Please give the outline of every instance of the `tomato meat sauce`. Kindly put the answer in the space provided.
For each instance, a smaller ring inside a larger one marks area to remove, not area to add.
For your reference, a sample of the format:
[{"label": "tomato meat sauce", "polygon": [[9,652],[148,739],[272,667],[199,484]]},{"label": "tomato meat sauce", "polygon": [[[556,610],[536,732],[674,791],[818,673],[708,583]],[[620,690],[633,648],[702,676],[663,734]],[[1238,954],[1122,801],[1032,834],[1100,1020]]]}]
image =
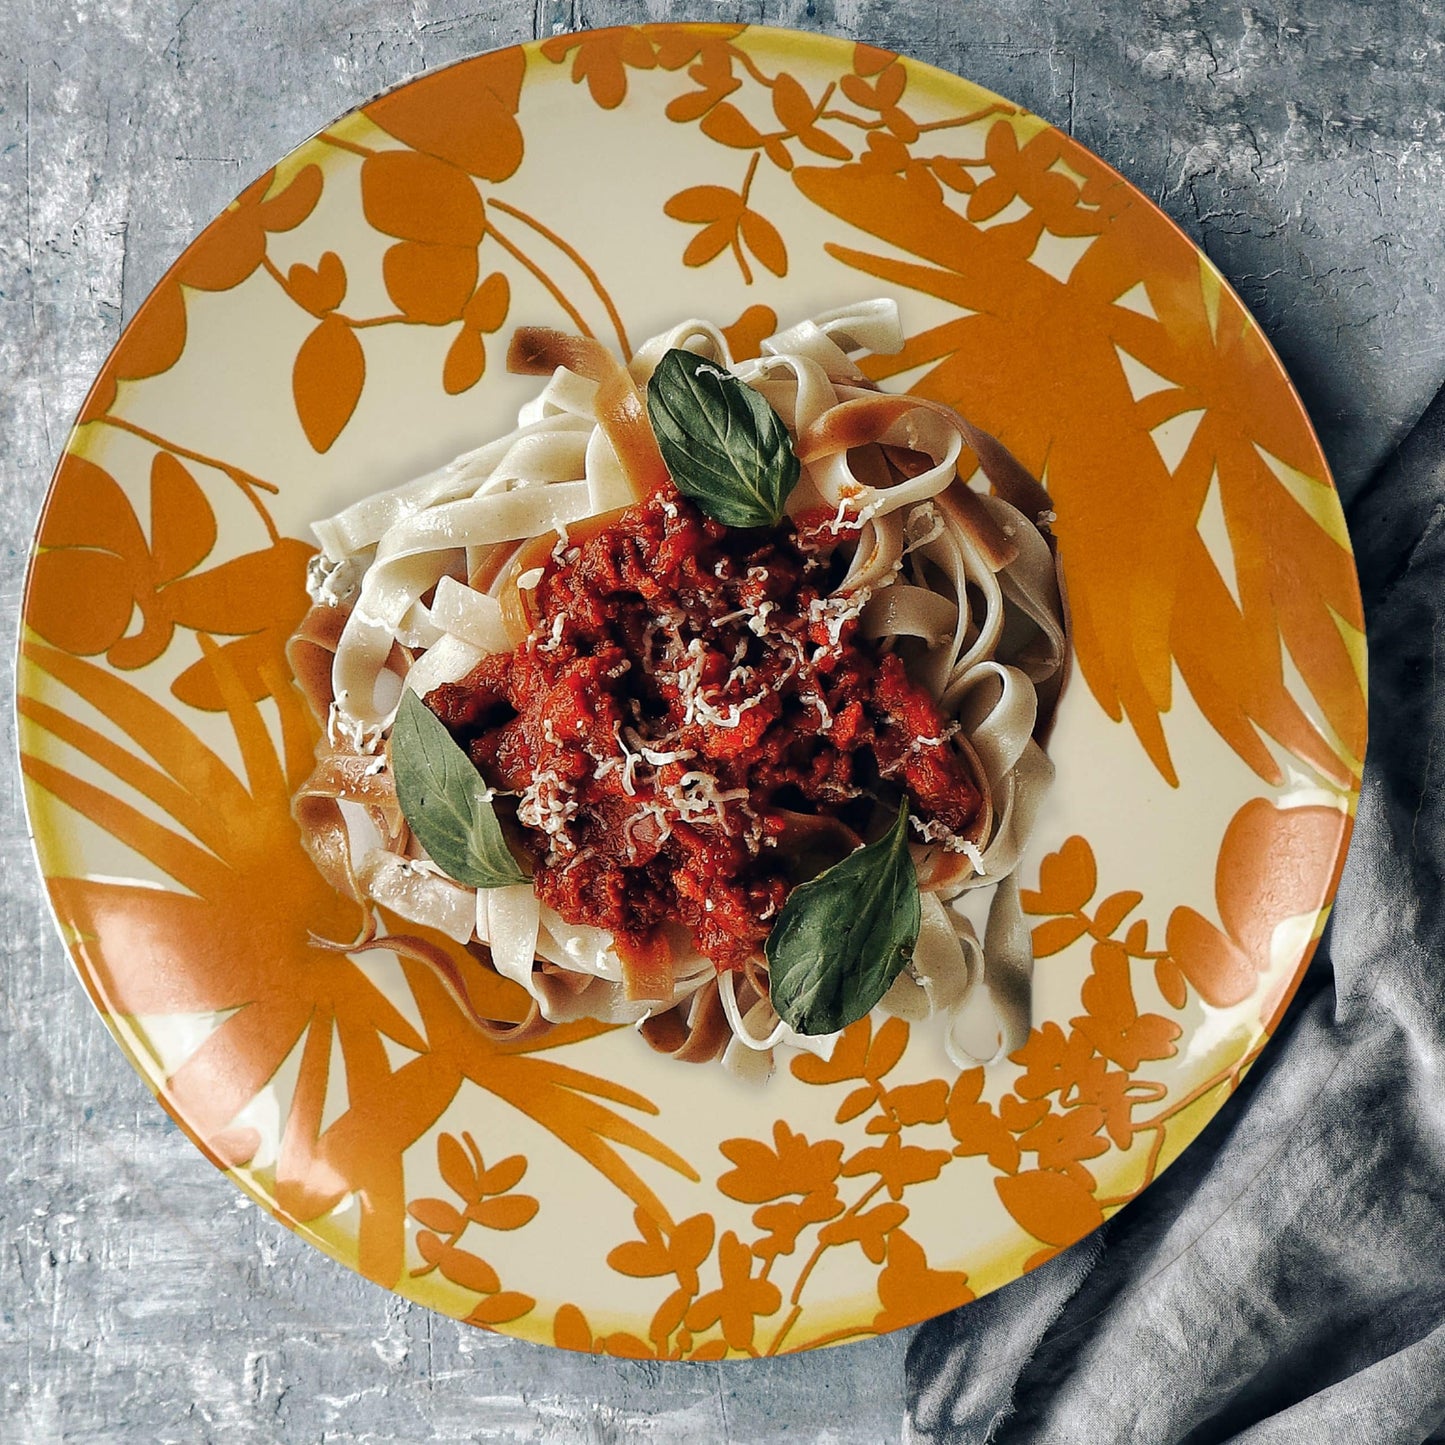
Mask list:
[{"label": "tomato meat sauce", "polygon": [[982,806],[980,790],[930,695],[908,678],[900,659],[859,636],[860,597],[833,595],[846,564],[837,532],[823,526],[801,533],[788,519],[773,529],[732,530],[708,519],[679,494],[668,489],[615,514],[574,542],[563,532],[541,567],[521,576],[533,630],[514,652],[489,656],[464,680],[435,688],[425,700],[498,794],[498,812],[533,863],[535,893],[567,922],[609,929],[626,958],[657,949],[665,924],[681,924],[719,969],[735,969],[758,954],[791,887],[860,844],[881,784],[906,789],[912,815],[931,837],[966,836]]}]

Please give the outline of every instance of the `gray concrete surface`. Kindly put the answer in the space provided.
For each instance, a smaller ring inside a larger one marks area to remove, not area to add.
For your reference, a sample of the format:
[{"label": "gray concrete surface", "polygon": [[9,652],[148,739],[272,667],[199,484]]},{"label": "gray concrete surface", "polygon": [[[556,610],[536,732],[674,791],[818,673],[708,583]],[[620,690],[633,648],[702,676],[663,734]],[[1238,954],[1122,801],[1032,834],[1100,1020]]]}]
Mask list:
[{"label": "gray concrete surface", "polygon": [[1235,282],[1281,351],[1306,400],[1348,498],[1444,381],[1445,7],[1437,0],[1327,0],[1271,6],[1192,0],[1080,0],[1067,7],[1017,0],[762,0],[756,5],[677,0],[512,3],[484,0],[0,0],[0,682],[6,695],[0,738],[0,1441],[194,1441],[815,1442],[868,1445],[901,1437],[903,1336],[757,1365],[665,1366],[583,1359],[480,1334],[404,1304],[327,1261],[244,1201],[183,1139],[131,1073],[76,985],[43,906],[20,807],[10,697],[16,615],[33,521],[72,414],[119,329],[184,244],[246,181],[335,115],[411,73],[483,49],[564,28],[670,18],[762,21],[865,38],[972,77],[1067,128],[1161,203]]}]

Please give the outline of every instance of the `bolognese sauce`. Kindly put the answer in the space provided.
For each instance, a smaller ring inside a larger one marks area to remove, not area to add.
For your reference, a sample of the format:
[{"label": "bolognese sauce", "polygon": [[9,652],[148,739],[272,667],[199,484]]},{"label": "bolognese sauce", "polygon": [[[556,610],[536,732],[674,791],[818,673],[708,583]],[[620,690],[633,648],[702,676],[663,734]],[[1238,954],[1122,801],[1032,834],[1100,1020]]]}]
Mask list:
[{"label": "bolognese sauce", "polygon": [[669,487],[591,526],[586,537],[556,533],[540,561],[517,578],[532,627],[520,647],[486,657],[467,677],[432,690],[425,700],[498,795],[498,808],[532,862],[536,895],[567,921],[612,931],[619,948],[635,952],[653,947],[663,923],[681,923],[719,969],[736,969],[759,951],[789,891],[805,875],[859,845],[881,789],[906,790],[916,831],[944,842],[966,838],[983,805],[980,788],[932,697],[907,677],[901,658],[860,636],[859,613],[868,595],[835,592],[845,569],[848,525],[786,521],[771,529],[725,529]]}]

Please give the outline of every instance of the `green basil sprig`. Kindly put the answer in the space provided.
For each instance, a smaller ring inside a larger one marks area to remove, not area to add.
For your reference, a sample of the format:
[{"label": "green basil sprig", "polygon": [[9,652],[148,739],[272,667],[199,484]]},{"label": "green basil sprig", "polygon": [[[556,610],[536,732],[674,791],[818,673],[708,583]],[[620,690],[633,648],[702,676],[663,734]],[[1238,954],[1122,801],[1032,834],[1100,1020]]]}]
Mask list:
[{"label": "green basil sprig", "polygon": [[480,774],[437,717],[413,691],[405,691],[390,736],[391,761],[401,810],[423,848],[445,874],[464,885],[485,890],[529,881],[509,851]]},{"label": "green basil sprig", "polygon": [[776,525],[782,517],[784,504],[799,477],[800,467],[784,423],[762,396],[720,366],[681,348],[667,351],[647,384],[648,413],[662,454],[676,487],[713,519],[729,527],[756,528]]},{"label": "green basil sprig", "polygon": [[791,892],[766,942],[772,1004],[786,1024],[800,1035],[834,1033],[867,1014],[884,995],[913,954],[921,924],[921,904],[916,872],[907,844],[908,799],[903,799],[896,822],[887,835],[861,848]]}]

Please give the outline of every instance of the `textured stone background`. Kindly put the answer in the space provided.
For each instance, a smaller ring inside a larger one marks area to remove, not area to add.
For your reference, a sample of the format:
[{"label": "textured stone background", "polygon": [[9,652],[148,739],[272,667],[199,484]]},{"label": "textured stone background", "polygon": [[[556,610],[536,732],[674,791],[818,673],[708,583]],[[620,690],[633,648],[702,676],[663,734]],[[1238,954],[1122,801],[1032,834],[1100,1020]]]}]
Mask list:
[{"label": "textured stone background", "polygon": [[[1086,0],[1049,8],[1030,0],[759,0],[759,5],[481,0],[0,0],[0,668],[8,699],[24,558],[47,479],[87,385],[126,320],[185,243],[250,179],[333,116],[415,72],[479,50],[563,29],[653,19],[737,19],[832,31],[903,50],[991,87],[1068,129],[1155,199],[1211,254],[1258,315],[1299,384],[1348,499],[1444,380],[1445,5],[1439,0],[1324,0],[1272,7],[1175,0]],[[406,1305],[323,1259],[245,1201],[183,1140],[128,1069],[75,983],[42,904],[20,806],[9,701],[0,721],[0,1378],[0,1441],[449,1440],[874,1444],[900,1437],[903,1336],[772,1363],[670,1367],[583,1359],[480,1334]]]}]

